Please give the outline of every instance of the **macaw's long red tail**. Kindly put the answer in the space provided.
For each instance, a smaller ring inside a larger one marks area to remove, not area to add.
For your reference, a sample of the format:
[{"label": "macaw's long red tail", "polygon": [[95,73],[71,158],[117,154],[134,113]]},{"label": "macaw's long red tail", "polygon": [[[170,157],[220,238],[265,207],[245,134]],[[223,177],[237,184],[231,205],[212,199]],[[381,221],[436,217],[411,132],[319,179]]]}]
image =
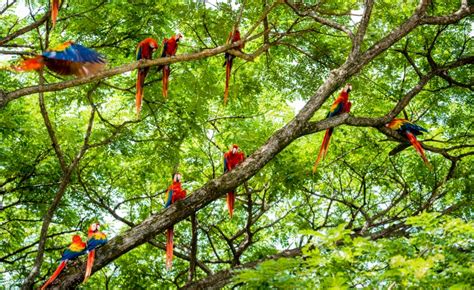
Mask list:
[{"label": "macaw's long red tail", "polygon": [[53,274],[46,282],[41,288],[41,290],[43,290],[47,288],[47,286],[48,286],[54,281],[64,268],[66,264],[67,261],[62,261],[58,267]]},{"label": "macaw's long red tail", "polygon": [[83,283],[84,283],[87,281],[91,274],[92,268],[94,262],[95,254],[95,250],[91,250],[88,255],[88,257],[86,267],[86,271]]},{"label": "macaw's long red tail", "polygon": [[224,101],[224,105],[226,105],[228,100],[229,88],[229,84],[231,75],[231,71],[233,62],[232,56],[230,54],[226,60],[226,81],[225,86]]},{"label": "macaw's long red tail", "polygon": [[227,205],[229,213],[230,218],[234,217],[233,216],[234,207],[235,199],[235,194],[234,192],[230,192],[228,193],[227,194]]},{"label": "macaw's long red tail", "polygon": [[59,9],[60,0],[52,0],[51,15],[52,27],[54,28],[56,24],[56,21]]},{"label": "macaw's long red tail", "polygon": [[325,158],[329,144],[331,136],[333,132],[333,128],[328,128],[326,131],[318,156],[313,167],[313,173],[315,173],[317,169],[317,167],[321,159],[321,158]]},{"label": "macaw's long red tail", "polygon": [[427,167],[428,167],[431,171],[432,167],[430,163],[426,157],[424,153],[424,150],[422,146],[417,139],[416,136],[411,133],[407,132],[406,135],[410,142],[416,150],[419,155],[420,155]]},{"label": "macaw's long red tail", "polygon": [[170,270],[172,266],[173,252],[173,236],[174,234],[173,227],[169,228],[168,227],[167,233],[166,252],[166,266],[167,270]]},{"label": "macaw's long red tail", "polygon": [[137,118],[139,118],[142,104],[143,92],[143,87],[145,79],[147,72],[146,70],[139,69],[138,72],[137,76],[136,89],[136,110]]},{"label": "macaw's long red tail", "polygon": [[167,99],[168,87],[168,81],[170,72],[170,68],[169,65],[165,65],[163,68],[162,86],[162,93],[164,98]]},{"label": "macaw's long red tail", "polygon": [[19,71],[28,71],[37,70],[41,69],[44,65],[43,57],[41,56],[35,56],[37,57],[27,59],[22,62],[19,66],[15,67],[13,67],[14,70]]}]

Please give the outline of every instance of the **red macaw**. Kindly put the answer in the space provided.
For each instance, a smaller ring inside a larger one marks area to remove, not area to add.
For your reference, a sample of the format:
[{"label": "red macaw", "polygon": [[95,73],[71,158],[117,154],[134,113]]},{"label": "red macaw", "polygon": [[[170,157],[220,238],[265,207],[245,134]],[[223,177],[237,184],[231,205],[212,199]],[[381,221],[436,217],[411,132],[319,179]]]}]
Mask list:
[{"label": "red macaw", "polygon": [[58,15],[59,8],[61,1],[62,0],[51,0],[51,15],[52,27],[54,28],[56,24],[57,15]]},{"label": "red macaw", "polygon": [[86,267],[86,271],[83,283],[85,283],[88,279],[90,277],[95,256],[95,249],[107,243],[107,238],[105,234],[100,231],[100,223],[94,223],[90,225],[88,232],[87,248],[88,256]]},{"label": "red macaw", "polygon": [[[229,83],[231,75],[231,71],[233,62],[233,60],[235,56],[226,52],[225,55],[225,61],[223,65],[224,66],[226,67],[226,81],[225,86],[224,101],[224,105],[227,103],[229,90]],[[226,44],[228,44],[239,41],[241,40],[240,31],[239,31],[237,26],[234,26],[233,31],[229,33],[228,40],[227,38]],[[244,43],[241,43],[236,49],[240,50],[244,48]]]},{"label": "red macaw", "polygon": [[[224,174],[236,167],[239,164],[245,160],[245,156],[244,152],[240,151],[238,145],[234,144],[230,150],[224,154]],[[235,193],[236,192],[232,191],[228,193],[227,194],[227,204],[230,217],[231,218],[232,218],[234,209],[235,197]]]},{"label": "red macaw", "polygon": [[[146,59],[151,59],[154,52],[158,47],[157,41],[151,38],[146,38],[138,44],[137,51],[137,55],[136,60]],[[147,67],[138,69],[136,87],[136,108],[137,116],[140,116],[141,107],[143,95],[143,87],[146,76],[148,74],[150,67]]]},{"label": "red macaw", "polygon": [[429,132],[424,128],[412,123],[405,119],[398,118],[394,118],[391,122],[385,125],[386,127],[398,132],[402,135],[406,137],[413,146],[419,155],[420,155],[427,167],[431,169],[431,165],[426,157],[422,146],[417,139],[415,135],[420,135],[424,132]]},{"label": "red macaw", "polygon": [[14,67],[15,70],[20,71],[40,70],[46,65],[51,70],[62,75],[70,75],[74,74],[78,77],[88,76],[102,70],[105,65],[104,57],[95,51],[75,43],[72,41],[68,41],[50,50],[46,51],[41,55],[24,60],[18,67]]},{"label": "red macaw", "polygon": [[[178,42],[183,38],[182,34],[173,35],[170,39],[164,38],[163,43],[163,49],[161,57],[170,57],[175,56],[176,53],[178,48]],[[167,64],[163,66],[162,88],[162,92],[164,97],[167,98],[168,88],[168,82],[170,71],[170,66],[171,65]]]},{"label": "red macaw", "polygon": [[[341,91],[338,97],[334,102],[330,108],[330,110],[325,118],[328,118],[339,115],[343,113],[350,113],[351,103],[348,99],[350,91],[352,90],[352,84],[347,84]],[[313,168],[313,173],[316,172],[318,164],[321,158],[325,158],[329,144],[332,133],[334,128],[327,128],[321,147]]]},{"label": "red macaw", "polygon": [[[165,208],[168,208],[169,206],[177,201],[184,199],[186,196],[186,191],[182,189],[181,184],[181,173],[175,173],[173,177],[173,184],[168,187]],[[173,250],[173,237],[174,235],[173,226],[167,229],[166,255],[166,267],[168,270],[172,268]]]},{"label": "red macaw", "polygon": [[72,242],[70,246],[66,249],[62,255],[61,260],[61,262],[53,274],[46,282],[41,288],[41,290],[43,290],[54,281],[64,268],[69,260],[75,259],[76,258],[86,253],[85,251],[86,247],[86,243],[82,241],[81,237],[78,235],[73,235]]}]

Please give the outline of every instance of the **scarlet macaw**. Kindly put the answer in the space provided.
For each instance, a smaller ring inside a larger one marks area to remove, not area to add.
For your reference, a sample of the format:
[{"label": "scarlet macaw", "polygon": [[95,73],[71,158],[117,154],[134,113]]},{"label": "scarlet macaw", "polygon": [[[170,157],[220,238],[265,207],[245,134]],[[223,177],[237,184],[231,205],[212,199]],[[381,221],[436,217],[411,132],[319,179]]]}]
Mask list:
[{"label": "scarlet macaw", "polygon": [[[164,208],[168,208],[172,204],[179,200],[185,199],[186,195],[186,191],[182,189],[181,184],[181,173],[175,173],[173,177],[173,184],[168,187],[166,203]],[[173,250],[173,237],[174,235],[173,226],[167,229],[166,255],[166,267],[168,270],[172,268]]]},{"label": "scarlet macaw", "polygon": [[72,41],[68,41],[50,50],[46,51],[41,55],[24,60],[19,67],[15,67],[15,70],[20,71],[40,70],[46,65],[51,70],[62,75],[70,75],[74,74],[78,77],[88,76],[102,70],[105,65],[104,57],[95,51],[75,43]]},{"label": "scarlet macaw", "polygon": [[[170,57],[175,56],[176,53],[178,48],[178,42],[183,38],[182,34],[173,35],[170,39],[164,38],[163,43],[163,49],[161,57]],[[170,66],[171,65],[167,64],[163,66],[162,88],[162,92],[164,97],[167,98],[168,86],[168,82],[170,71]]]},{"label": "scarlet macaw", "polygon": [[417,141],[416,135],[420,135],[424,132],[429,132],[424,128],[412,123],[405,119],[398,118],[394,118],[391,122],[385,125],[386,127],[398,132],[402,135],[406,137],[413,146],[419,155],[420,155],[427,167],[431,169],[431,165],[425,155],[422,145]]},{"label": "scarlet macaw", "polygon": [[88,257],[86,266],[86,270],[85,277],[83,283],[85,283],[88,279],[90,277],[95,256],[95,249],[107,243],[107,238],[105,234],[100,231],[100,223],[92,223],[89,228],[88,233],[87,247]]},{"label": "scarlet macaw", "polygon": [[61,1],[62,0],[51,0],[51,15],[52,27],[54,28],[56,24],[57,15],[58,15],[59,8]]},{"label": "scarlet macaw", "polygon": [[[343,113],[350,113],[351,103],[352,102],[348,101],[350,91],[352,90],[352,84],[347,84],[341,91],[338,97],[334,102],[330,108],[330,110],[325,118],[328,118],[339,115]],[[319,161],[326,156],[331,136],[333,132],[334,128],[327,128],[321,147],[313,168],[313,173],[316,172]]]},{"label": "scarlet macaw", "polygon": [[[224,155],[224,174],[236,167],[239,164],[245,160],[245,153],[239,150],[239,146],[235,144],[233,144],[232,149],[231,149],[227,152]],[[230,217],[231,219],[233,215],[233,214],[235,199],[235,193],[236,192],[232,191],[228,193],[227,194],[227,204]]]},{"label": "scarlet macaw", "polygon": [[[229,83],[231,75],[231,71],[233,62],[233,60],[235,56],[226,52],[225,55],[225,61],[223,65],[224,66],[226,66],[226,81],[225,86],[224,101],[224,105],[227,103],[229,90]],[[239,41],[241,40],[240,31],[239,31],[237,26],[234,26],[233,31],[230,32],[228,38],[226,42],[226,44],[228,44]],[[236,49],[240,50],[244,48],[244,43],[241,43]]]},{"label": "scarlet macaw", "polygon": [[[136,60],[146,59],[152,59],[152,55],[158,47],[157,41],[151,38],[146,38],[138,44],[137,51],[137,55]],[[140,117],[141,106],[143,94],[143,87],[146,76],[149,71],[149,66],[144,68],[139,68],[137,73],[136,94],[136,108],[137,116]]]},{"label": "scarlet macaw", "polygon": [[41,288],[41,290],[43,290],[54,281],[64,268],[69,260],[75,259],[81,255],[85,254],[86,244],[86,243],[82,241],[81,237],[78,235],[73,235],[72,242],[70,246],[66,249],[62,255],[61,260],[61,262],[53,274],[46,282]]}]

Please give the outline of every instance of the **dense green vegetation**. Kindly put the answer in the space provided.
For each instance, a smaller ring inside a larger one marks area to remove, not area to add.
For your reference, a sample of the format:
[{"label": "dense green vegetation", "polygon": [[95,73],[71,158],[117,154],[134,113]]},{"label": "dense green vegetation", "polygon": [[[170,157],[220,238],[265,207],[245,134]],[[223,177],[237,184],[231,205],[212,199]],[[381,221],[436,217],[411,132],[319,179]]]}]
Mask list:
[{"label": "dense green vegetation", "polygon": [[[473,160],[474,150],[474,60],[472,6],[470,1],[359,0],[297,1],[122,1],[63,0],[56,27],[51,30],[48,0],[7,1],[0,4],[0,63],[3,68],[70,39],[103,53],[108,63],[104,73],[75,83],[50,71],[20,73],[5,69],[0,71],[0,286],[5,288],[39,288],[57,267],[59,258],[75,232],[85,237],[90,222],[99,221],[111,242],[97,253],[97,267],[86,285],[73,278],[83,275],[83,263],[67,268],[56,283],[88,289],[156,289],[184,287],[303,288],[345,288],[360,287],[394,289],[409,287],[466,289],[474,286]],[[148,36],[160,41],[180,31],[184,36],[171,69],[168,99],[161,97],[161,74],[153,63],[146,81],[141,119],[135,117],[136,65],[108,75],[112,68],[135,63],[136,44]],[[383,126],[395,116],[410,119],[430,131],[419,138],[434,169],[429,170],[403,136]],[[236,50],[228,103],[223,105],[225,74],[223,52],[232,48],[223,46],[234,23],[239,23],[242,37],[247,37],[243,55]],[[351,114],[321,123],[334,99],[348,81],[353,85]],[[189,198],[164,211],[165,193],[174,171],[181,171]],[[230,178],[222,177],[222,156],[235,142],[249,158]],[[172,271],[165,270],[164,229],[175,223],[175,256]],[[314,174],[312,170],[325,130],[336,125],[327,156]],[[238,195],[233,219],[229,219],[224,194],[234,186]]]}]

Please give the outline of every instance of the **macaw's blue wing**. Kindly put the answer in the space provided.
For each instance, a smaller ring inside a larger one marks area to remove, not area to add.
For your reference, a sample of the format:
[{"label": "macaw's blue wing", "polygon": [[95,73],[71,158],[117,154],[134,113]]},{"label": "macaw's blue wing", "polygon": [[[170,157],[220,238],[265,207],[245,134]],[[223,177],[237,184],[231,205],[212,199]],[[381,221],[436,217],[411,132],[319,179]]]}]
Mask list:
[{"label": "macaw's blue wing", "polygon": [[168,190],[168,194],[167,199],[165,206],[165,208],[167,208],[172,204],[172,200],[173,190],[169,189],[171,190]]},{"label": "macaw's blue wing", "polygon": [[167,50],[168,44],[168,39],[165,38],[163,42],[163,50],[161,56],[162,57],[166,57]]},{"label": "macaw's blue wing", "polygon": [[63,254],[61,258],[61,261],[67,260],[71,260],[76,258],[86,253],[85,249],[80,251],[73,251],[69,249],[66,249]]},{"label": "macaw's blue wing", "polygon": [[338,115],[342,112],[344,106],[342,102],[338,102],[340,103],[333,104],[330,109],[330,110],[327,115],[326,118],[332,117]]},{"label": "macaw's blue wing", "polygon": [[44,52],[43,56],[50,59],[57,60],[85,63],[85,62],[92,63],[104,63],[104,59],[102,55],[91,49],[85,47],[81,45],[73,43],[66,43],[53,50]]},{"label": "macaw's blue wing", "polygon": [[228,162],[226,157],[224,157],[224,173],[227,173],[228,171]]},{"label": "macaw's blue wing", "polygon": [[415,135],[419,135],[424,133],[421,132],[427,132],[429,131],[422,127],[417,125],[410,122],[405,122],[401,127],[400,129],[404,131],[409,132]]},{"label": "macaw's blue wing", "polygon": [[140,44],[137,49],[136,60],[138,60],[142,59],[142,47]]},{"label": "macaw's blue wing", "polygon": [[87,243],[87,250],[90,251],[107,243],[107,238],[97,239],[93,237],[89,239]]}]

